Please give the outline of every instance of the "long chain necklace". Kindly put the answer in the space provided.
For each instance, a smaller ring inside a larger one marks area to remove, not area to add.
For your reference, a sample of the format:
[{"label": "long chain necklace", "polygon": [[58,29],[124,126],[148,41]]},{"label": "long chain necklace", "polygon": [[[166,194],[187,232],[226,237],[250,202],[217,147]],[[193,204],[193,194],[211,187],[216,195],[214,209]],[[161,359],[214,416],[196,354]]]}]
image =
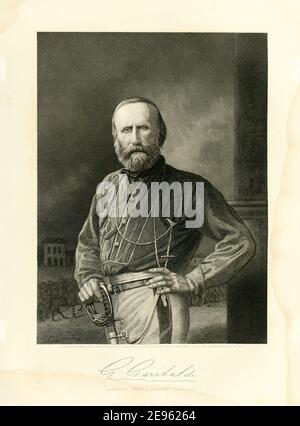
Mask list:
[{"label": "long chain necklace", "polygon": [[[161,266],[159,260],[157,244],[158,238],[156,238],[156,221],[154,216],[153,221],[154,240],[154,245],[156,261],[158,267],[160,268]],[[170,229],[170,233],[167,248],[166,258],[164,266],[164,268],[166,268],[168,264],[170,248],[171,244],[172,236],[173,226],[170,226],[169,231]]]},{"label": "long chain necklace", "polygon": [[[133,241],[129,239],[122,233],[116,217],[114,219],[116,229],[121,238],[128,243],[129,243],[136,246],[145,246],[149,245],[154,244],[161,239],[170,232],[171,235],[172,228],[171,224],[166,231],[162,233],[159,237],[156,237],[156,232],[152,241],[143,242],[139,242],[140,236],[141,236],[148,221],[152,211],[156,204],[157,200],[156,201],[152,206],[148,215],[142,227],[139,237],[137,241]],[[162,179],[165,173],[165,164],[162,173]],[[131,210],[130,217],[132,212]],[[155,218],[154,216],[154,220],[155,222]]]},{"label": "long chain necklace", "polygon": [[[157,238],[155,234],[154,237],[154,239],[150,241],[143,242],[133,241],[124,236],[124,235],[121,231],[118,223],[116,217],[115,220],[115,224],[117,231],[122,239],[123,239],[128,243],[139,246],[145,246],[150,245],[154,243],[154,244],[166,235],[171,231],[173,227],[171,226],[169,226],[167,230],[164,232],[158,237]],[[148,216],[143,225],[141,233],[144,229],[148,221],[149,215]],[[155,221],[155,216],[153,219],[153,224]]]},{"label": "long chain necklace", "polygon": [[[122,233],[116,217],[114,219],[116,229],[122,240],[126,241],[126,242],[135,246],[146,246],[154,244],[154,248],[156,261],[158,267],[161,267],[159,260],[157,242],[169,233],[169,236],[167,248],[166,258],[164,267],[166,268],[168,263],[172,237],[172,233],[174,225],[170,224],[167,230],[157,237],[156,232],[156,219],[154,215],[153,220],[153,225],[154,239],[150,241],[143,242],[139,242],[141,236],[148,221],[154,207],[153,205],[143,225],[139,234],[137,241],[133,241],[128,238]],[[165,165],[162,174],[164,177],[165,169]]]}]

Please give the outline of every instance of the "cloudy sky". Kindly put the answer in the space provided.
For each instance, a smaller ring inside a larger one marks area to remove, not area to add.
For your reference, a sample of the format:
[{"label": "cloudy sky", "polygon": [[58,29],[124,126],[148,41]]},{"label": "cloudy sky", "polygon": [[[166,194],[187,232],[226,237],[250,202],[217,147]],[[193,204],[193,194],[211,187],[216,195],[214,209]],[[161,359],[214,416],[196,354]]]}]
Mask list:
[{"label": "cloudy sky", "polygon": [[167,125],[168,135],[163,153],[169,163],[176,167],[203,175],[221,190],[227,199],[233,199],[233,143],[234,133],[233,34],[221,34],[74,33],[38,33],[38,131],[39,241],[48,236],[65,237],[70,246],[74,246],[79,231],[88,212],[92,196],[99,181],[108,173],[120,167],[114,153],[111,132],[111,118],[114,108],[122,99],[133,96],[150,97],[159,107]]}]

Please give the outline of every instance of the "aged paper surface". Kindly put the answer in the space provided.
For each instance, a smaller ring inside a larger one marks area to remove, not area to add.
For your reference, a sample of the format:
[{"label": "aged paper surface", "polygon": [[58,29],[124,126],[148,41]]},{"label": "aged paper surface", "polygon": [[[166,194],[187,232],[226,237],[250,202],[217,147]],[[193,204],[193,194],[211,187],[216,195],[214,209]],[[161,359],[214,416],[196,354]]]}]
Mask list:
[{"label": "aged paper surface", "polygon": [[[223,404],[298,404],[300,400],[300,369],[298,361],[300,353],[300,333],[297,238],[299,234],[297,220],[299,216],[298,173],[300,124],[300,9],[296,1],[275,2],[257,1],[245,4],[237,1],[200,2],[192,1],[182,4],[171,1],[144,3],[133,1],[126,4],[119,1],[107,3],[96,1],[75,2],[67,1],[1,1],[0,71],[1,147],[1,191],[2,195],[1,222],[2,246],[1,251],[0,348],[1,359],[0,382],[0,404],[137,404]],[[121,347],[78,345],[36,345],[36,286],[37,134],[36,75],[37,31],[67,31],[214,32],[268,32],[269,74],[268,149],[269,219],[268,344],[258,345],[189,345]],[[161,371],[172,359],[182,371],[191,364],[195,370],[187,380],[141,380],[120,376],[115,380],[100,371],[112,361],[133,357],[137,363],[149,359],[149,355],[155,362],[156,371]]]}]

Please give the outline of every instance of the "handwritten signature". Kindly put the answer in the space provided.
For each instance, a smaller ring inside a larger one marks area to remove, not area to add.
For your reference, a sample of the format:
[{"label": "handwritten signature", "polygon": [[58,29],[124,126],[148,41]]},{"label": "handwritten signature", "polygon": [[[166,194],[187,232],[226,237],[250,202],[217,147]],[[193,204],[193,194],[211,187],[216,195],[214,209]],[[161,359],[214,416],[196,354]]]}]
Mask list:
[{"label": "handwritten signature", "polygon": [[160,366],[156,360],[152,358],[137,362],[134,357],[124,357],[108,364],[99,371],[101,375],[109,379],[117,381],[124,380],[134,380],[164,382],[194,382],[193,379],[197,377],[197,370],[193,364],[179,368],[176,364],[169,366],[162,365]]}]

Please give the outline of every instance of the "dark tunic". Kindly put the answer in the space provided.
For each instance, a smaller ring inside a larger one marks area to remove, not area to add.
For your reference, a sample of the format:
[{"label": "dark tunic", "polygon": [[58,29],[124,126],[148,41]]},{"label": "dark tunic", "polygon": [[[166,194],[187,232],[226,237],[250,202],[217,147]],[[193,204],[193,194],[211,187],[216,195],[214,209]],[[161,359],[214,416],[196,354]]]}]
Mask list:
[{"label": "dark tunic", "polygon": [[[140,174],[135,174],[122,169],[108,175],[103,181],[113,183],[118,191],[120,179],[124,176],[131,182],[143,182],[149,187],[152,181],[171,183],[178,182],[182,185],[186,182],[204,182],[204,224],[199,228],[187,228],[184,223],[192,218],[183,216],[177,217],[171,206],[169,217],[137,217],[99,217],[97,213],[97,204],[103,195],[98,190],[93,199],[89,214],[79,235],[76,256],[75,277],[80,288],[89,279],[93,277],[101,279],[105,275],[113,275],[128,272],[135,272],[166,265],[172,271],[185,274],[191,260],[199,246],[204,235],[214,239],[216,243],[214,251],[205,258],[187,275],[195,284],[207,287],[222,285],[239,271],[253,256],[255,249],[254,241],[248,229],[236,213],[209,181],[198,175],[177,169],[165,163],[164,157],[160,157],[159,161],[150,169]],[[121,310],[123,315],[129,315],[128,326],[134,330],[145,321],[139,318],[142,310],[147,317],[147,308],[154,294],[148,288],[126,291],[114,297],[115,308]],[[157,323],[152,330],[153,337],[166,315],[160,302],[156,316]],[[151,338],[142,342],[157,342]],[[193,198],[197,195],[193,190]]]}]

